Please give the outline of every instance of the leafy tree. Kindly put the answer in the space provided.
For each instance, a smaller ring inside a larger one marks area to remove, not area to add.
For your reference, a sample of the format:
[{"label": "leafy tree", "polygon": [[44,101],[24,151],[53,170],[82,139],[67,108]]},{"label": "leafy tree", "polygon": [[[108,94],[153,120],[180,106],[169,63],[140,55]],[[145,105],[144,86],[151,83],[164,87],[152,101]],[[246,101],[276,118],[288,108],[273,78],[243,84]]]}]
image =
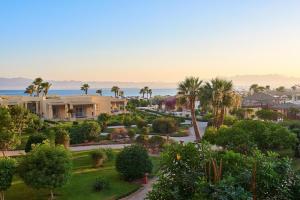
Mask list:
[{"label": "leafy tree", "polygon": [[86,141],[92,141],[98,138],[100,135],[101,128],[99,124],[95,121],[84,121],[83,123],[76,125],[72,126],[70,129],[70,131],[71,143],[74,144],[82,143]]},{"label": "leafy tree", "polygon": [[123,176],[125,180],[133,180],[144,177],[145,173],[150,173],[152,170],[153,165],[148,155],[147,151],[144,147],[137,145],[131,145],[133,146],[126,147],[117,155],[116,162],[116,168],[119,173]]},{"label": "leafy tree", "polygon": [[25,131],[28,126],[29,122],[30,123],[32,115],[27,109],[21,106],[13,106],[9,108],[9,111],[11,118],[13,126],[12,126],[14,131],[20,135]]},{"label": "leafy tree", "polygon": [[81,86],[81,89],[87,96],[88,92],[89,87],[90,88],[89,84],[86,83]]},{"label": "leafy tree", "polygon": [[16,168],[16,163],[14,159],[8,158],[0,158],[0,199],[3,200],[4,200],[4,193],[11,185],[13,176],[15,172]]},{"label": "leafy tree", "polygon": [[34,188],[39,189],[43,188],[50,190],[50,200],[54,199],[54,195],[53,190],[57,188],[61,187],[67,183],[71,175],[72,167],[71,154],[61,146],[53,147],[48,146],[50,145],[41,145],[37,147],[21,160],[19,167],[19,172],[20,176],[26,184]]},{"label": "leafy tree", "polygon": [[61,127],[57,127],[54,129],[55,135],[55,144],[59,144],[64,145],[65,148],[68,148],[70,140],[69,132],[65,129]]},{"label": "leafy tree", "polygon": [[201,138],[199,128],[197,124],[195,112],[195,105],[196,99],[200,94],[202,81],[195,77],[191,77],[187,78],[182,82],[178,85],[178,93],[184,97],[186,98],[189,103],[189,108],[191,109],[192,123],[193,125],[196,138],[196,140],[200,141]]}]

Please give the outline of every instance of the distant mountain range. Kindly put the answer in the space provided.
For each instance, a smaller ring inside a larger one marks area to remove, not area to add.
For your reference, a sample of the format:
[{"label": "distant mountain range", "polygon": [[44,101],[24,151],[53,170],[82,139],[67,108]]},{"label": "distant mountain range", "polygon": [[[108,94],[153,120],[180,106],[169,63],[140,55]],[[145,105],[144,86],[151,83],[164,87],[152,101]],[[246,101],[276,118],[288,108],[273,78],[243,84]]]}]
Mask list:
[{"label": "distant mountain range", "polygon": [[[176,88],[178,83],[172,82],[128,82],[106,81],[88,81],[86,82],[69,80],[71,81],[64,81],[46,80],[52,83],[52,89],[78,89],[83,83],[87,83],[93,88],[110,88],[115,85],[116,85],[122,88],[140,88],[145,86],[149,86],[151,88]],[[272,87],[276,87],[281,86],[290,87],[296,84],[300,84],[300,77],[289,77],[281,75],[275,75],[241,75],[229,77],[221,77],[228,80],[232,80],[236,88],[248,88],[251,84],[256,83],[263,86],[268,85]],[[0,90],[18,90],[23,89],[29,85],[33,80],[28,78],[19,77],[15,78],[0,78]]]}]

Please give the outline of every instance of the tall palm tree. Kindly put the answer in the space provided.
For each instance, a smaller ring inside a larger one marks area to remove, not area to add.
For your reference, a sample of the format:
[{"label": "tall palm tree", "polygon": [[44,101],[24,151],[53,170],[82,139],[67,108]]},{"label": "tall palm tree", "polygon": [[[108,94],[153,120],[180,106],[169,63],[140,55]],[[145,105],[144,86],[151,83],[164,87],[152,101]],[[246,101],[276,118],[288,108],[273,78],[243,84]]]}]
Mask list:
[{"label": "tall palm tree", "polygon": [[95,92],[101,96],[102,96],[102,89],[98,89],[99,90],[95,90],[97,91]]},{"label": "tall palm tree", "polygon": [[120,88],[118,86],[114,86],[111,88],[111,92],[114,92],[115,97],[119,96]]},{"label": "tall palm tree", "polygon": [[52,85],[51,83],[47,82],[43,82],[42,81],[41,86],[43,93],[44,96],[47,96],[48,93],[50,88]]},{"label": "tall palm tree", "polygon": [[187,77],[183,82],[179,83],[178,88],[178,94],[179,94],[186,98],[189,104],[190,110],[191,111],[192,123],[193,125],[196,138],[196,139],[198,142],[201,138],[200,132],[197,124],[195,112],[195,102],[197,98],[200,94],[202,81],[195,77]]},{"label": "tall palm tree", "polygon": [[142,95],[143,100],[146,92],[145,88],[141,88],[139,93],[142,94]]},{"label": "tall palm tree", "polygon": [[149,92],[149,88],[150,87],[146,86],[145,85],[144,90],[146,94],[147,100],[148,98]]},{"label": "tall palm tree", "polygon": [[202,105],[208,106],[212,107],[214,119],[213,117],[213,125],[218,128],[223,124],[224,118],[226,114],[226,109],[232,105],[234,101],[234,97],[235,93],[233,91],[233,86],[231,81],[224,80],[216,78],[216,79],[211,80],[211,82],[207,82],[201,89],[200,98]]},{"label": "tall palm tree", "polygon": [[84,91],[84,92],[87,96],[88,92],[89,87],[90,88],[89,84],[86,83],[81,86],[81,90]]},{"label": "tall palm tree", "polygon": [[124,91],[122,90],[120,90],[118,95],[121,97],[124,97]]},{"label": "tall palm tree", "polygon": [[24,93],[29,94],[31,96],[34,94],[35,90],[35,86],[34,85],[30,85],[25,89]]},{"label": "tall palm tree", "polygon": [[152,96],[152,89],[150,89],[148,90],[149,96],[150,100]]},{"label": "tall palm tree", "polygon": [[36,96],[39,96],[42,91],[42,88],[41,84],[43,83],[43,79],[39,77],[37,78],[33,81],[33,84],[35,87]]}]

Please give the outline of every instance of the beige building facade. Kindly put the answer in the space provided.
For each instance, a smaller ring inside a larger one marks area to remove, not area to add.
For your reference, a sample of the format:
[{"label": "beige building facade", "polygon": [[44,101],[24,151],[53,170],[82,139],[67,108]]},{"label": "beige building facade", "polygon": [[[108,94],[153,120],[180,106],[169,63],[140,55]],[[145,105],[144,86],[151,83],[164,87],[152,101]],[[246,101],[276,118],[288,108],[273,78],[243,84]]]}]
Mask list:
[{"label": "beige building facade", "polygon": [[41,97],[19,96],[0,96],[0,106],[8,106],[19,105],[23,106],[32,112],[36,114],[45,119],[49,120],[70,121],[80,119],[96,119],[99,114],[104,113],[113,114],[117,114],[125,112],[125,107],[127,102],[126,99],[122,99],[105,96],[87,95],[80,96],[57,96]]}]

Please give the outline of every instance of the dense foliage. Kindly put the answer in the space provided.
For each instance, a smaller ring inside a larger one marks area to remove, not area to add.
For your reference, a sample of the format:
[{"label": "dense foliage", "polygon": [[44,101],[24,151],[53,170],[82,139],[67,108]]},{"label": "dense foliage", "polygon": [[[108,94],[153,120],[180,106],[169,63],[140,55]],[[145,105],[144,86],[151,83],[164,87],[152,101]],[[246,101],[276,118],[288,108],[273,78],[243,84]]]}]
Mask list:
[{"label": "dense foliage", "polygon": [[41,145],[35,148],[26,156],[21,160],[19,167],[19,172],[20,176],[26,184],[34,188],[38,189],[43,188],[51,190],[51,196],[53,199],[53,189],[61,187],[69,180],[71,173],[72,165],[71,156],[69,152],[60,146],[52,147],[46,144],[45,145]]},{"label": "dense foliage", "polygon": [[224,126],[219,129],[208,128],[205,133],[203,138],[213,144],[216,144],[235,151],[245,153],[250,152],[252,149],[257,148],[263,151],[273,150],[294,149],[297,142],[297,138],[295,134],[284,127],[278,124],[273,123],[254,120],[243,120],[236,123],[231,127],[226,127]]},{"label": "dense foliage", "polygon": [[259,151],[252,151],[248,156],[230,151],[212,151],[210,146],[204,143],[197,145],[190,143],[186,145],[173,145],[168,147],[161,157],[161,170],[159,180],[154,184],[153,189],[148,195],[147,199],[154,200],[161,199],[165,200],[182,199],[230,200],[249,200],[254,198],[259,199],[278,199],[295,200],[299,197],[300,187],[300,176],[292,167],[291,160],[286,158],[280,158],[276,153],[268,153],[264,154]]},{"label": "dense foliage", "polygon": [[145,173],[150,173],[152,170],[153,165],[148,155],[147,151],[144,147],[137,145],[131,145],[133,146],[126,147],[117,155],[116,162],[116,168],[119,173],[123,176],[125,180],[133,180],[144,177]]},{"label": "dense foliage", "polygon": [[256,112],[256,116],[260,119],[265,120],[271,120],[275,121],[276,120],[281,116],[280,113],[277,112],[272,110],[267,109],[264,109],[260,110]]}]

